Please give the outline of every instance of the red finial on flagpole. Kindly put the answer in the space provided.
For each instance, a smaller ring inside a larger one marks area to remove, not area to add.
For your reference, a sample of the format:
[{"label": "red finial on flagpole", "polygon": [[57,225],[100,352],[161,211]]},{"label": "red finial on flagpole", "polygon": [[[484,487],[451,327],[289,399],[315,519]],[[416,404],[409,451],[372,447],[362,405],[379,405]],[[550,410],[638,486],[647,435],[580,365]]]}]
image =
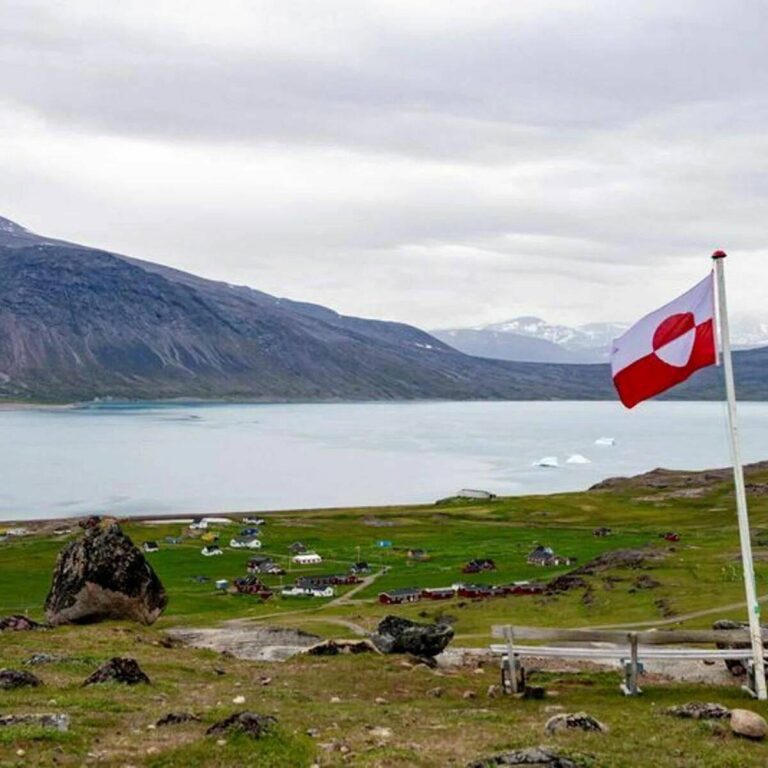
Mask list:
[{"label": "red finial on flagpole", "polygon": [[712,255],[712,259],[719,259],[726,258],[727,256],[726,252],[722,250],[715,250]]}]

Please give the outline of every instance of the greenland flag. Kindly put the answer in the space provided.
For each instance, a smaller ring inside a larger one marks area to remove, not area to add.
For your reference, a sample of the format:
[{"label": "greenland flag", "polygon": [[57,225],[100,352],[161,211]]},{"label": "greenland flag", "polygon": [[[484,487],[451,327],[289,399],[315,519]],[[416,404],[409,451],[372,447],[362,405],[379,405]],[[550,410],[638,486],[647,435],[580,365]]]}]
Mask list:
[{"label": "greenland flag", "polygon": [[630,408],[683,382],[699,369],[715,364],[717,360],[715,335],[714,274],[711,274],[684,294],[660,309],[644,317],[613,342],[610,358],[613,380],[623,404]]}]

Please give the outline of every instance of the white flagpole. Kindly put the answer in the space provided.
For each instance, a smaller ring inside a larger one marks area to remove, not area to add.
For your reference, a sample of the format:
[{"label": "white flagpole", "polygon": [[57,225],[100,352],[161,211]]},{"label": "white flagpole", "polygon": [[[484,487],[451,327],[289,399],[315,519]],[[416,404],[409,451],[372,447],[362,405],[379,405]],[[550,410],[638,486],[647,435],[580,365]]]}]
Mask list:
[{"label": "white flagpole", "polygon": [[763,700],[767,698],[762,635],[760,621],[760,605],[757,599],[745,485],[740,453],[735,391],[730,341],[725,285],[724,266],[725,252],[717,250],[712,255],[716,274],[719,316],[719,330],[721,357],[724,369],[729,422],[730,444],[733,467],[736,500],[741,546],[742,562],[749,619],[749,625],[755,671],[755,686],[758,699]]}]

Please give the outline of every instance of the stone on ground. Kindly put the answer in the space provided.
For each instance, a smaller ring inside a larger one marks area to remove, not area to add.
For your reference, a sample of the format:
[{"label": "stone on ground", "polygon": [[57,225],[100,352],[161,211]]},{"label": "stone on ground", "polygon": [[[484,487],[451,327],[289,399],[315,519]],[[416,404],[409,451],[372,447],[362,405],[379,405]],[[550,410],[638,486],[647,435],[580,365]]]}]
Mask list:
[{"label": "stone on ground", "polygon": [[198,721],[201,719],[192,713],[184,712],[171,712],[160,718],[155,724],[158,727],[181,724],[193,721]]},{"label": "stone on ground", "polygon": [[70,719],[69,715],[61,713],[50,714],[30,714],[0,715],[0,727],[21,725],[24,726],[36,726],[46,728],[52,728],[61,732],[69,731]]},{"label": "stone on ground", "polygon": [[0,631],[28,631],[40,628],[40,624],[29,618],[20,614],[16,614],[0,618]]},{"label": "stone on ground", "polygon": [[329,639],[316,644],[306,649],[304,653],[317,656],[330,656],[342,654],[357,654],[378,651],[372,642],[366,639],[356,640],[337,640]]},{"label": "stone on ground", "polygon": [[729,709],[718,703],[690,702],[685,704],[671,707],[666,710],[666,714],[677,717],[684,718],[703,720],[721,719],[730,717],[731,713]]},{"label": "stone on ground", "polygon": [[143,672],[136,661],[131,658],[126,658],[114,657],[101,666],[84,681],[83,686],[87,686],[109,682],[116,682],[131,685],[142,683],[150,683],[148,676]]},{"label": "stone on ground", "polygon": [[46,617],[51,624],[88,623],[109,619],[128,619],[147,624],[153,623],[166,607],[167,597],[164,587],[142,553],[122,531],[118,525],[114,524],[105,529],[98,527],[88,528],[82,537],[70,543],[60,552],[54,572],[51,588],[45,602]]},{"label": "stone on ground", "polygon": [[42,685],[42,681],[34,675],[27,671],[10,669],[0,669],[0,689],[4,690],[8,690],[25,687],[36,687]]},{"label": "stone on ground", "polygon": [[566,713],[555,715],[548,720],[545,726],[545,730],[549,733],[554,733],[571,730],[575,730],[599,732],[607,731],[607,727],[590,715],[584,712]]},{"label": "stone on ground", "polygon": [[268,733],[277,723],[277,719],[270,715],[263,715],[246,711],[236,713],[214,724],[206,731],[206,735],[224,735],[234,732],[242,732],[254,738],[260,738]]},{"label": "stone on ground", "polygon": [[737,735],[756,740],[763,740],[768,734],[768,722],[760,715],[749,710],[741,709],[733,709],[731,712],[731,718],[730,723],[732,731]]},{"label": "stone on ground", "polygon": [[526,765],[545,766],[549,768],[577,768],[577,763],[545,747],[533,747],[513,751],[478,760],[468,764],[466,768],[493,768],[497,766],[513,766]]},{"label": "stone on ground", "polygon": [[379,623],[376,633],[370,638],[381,653],[406,653],[425,658],[432,658],[442,652],[454,637],[454,630],[448,624],[422,624],[400,617],[389,615]]}]

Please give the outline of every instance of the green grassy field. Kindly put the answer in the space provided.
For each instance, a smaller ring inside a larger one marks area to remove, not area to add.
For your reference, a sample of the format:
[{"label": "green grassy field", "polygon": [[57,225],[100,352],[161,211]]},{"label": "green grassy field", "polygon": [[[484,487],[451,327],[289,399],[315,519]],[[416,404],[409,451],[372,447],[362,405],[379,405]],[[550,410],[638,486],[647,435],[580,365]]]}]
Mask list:
[{"label": "green grassy field", "polygon": [[[301,658],[282,664],[247,662],[192,648],[165,648],[160,642],[168,628],[211,626],[233,618],[304,628],[328,636],[349,636],[348,622],[368,629],[390,611],[415,618],[453,617],[458,646],[487,646],[492,623],[564,626],[610,626],[631,623],[707,626],[716,618],[745,618],[733,496],[727,484],[715,484],[698,493],[670,495],[669,490],[627,487],[618,490],[424,506],[273,514],[268,517],[262,552],[288,563],[288,546],[297,539],[324,556],[322,567],[292,569],[281,581],[290,584],[296,576],[344,571],[357,558],[367,560],[380,575],[350,602],[297,598],[266,601],[215,592],[212,583],[197,583],[195,576],[232,579],[243,574],[251,552],[227,549],[222,557],[203,558],[197,538],[166,547],[163,537],[182,533],[181,525],[126,522],[124,528],[137,544],[149,538],[160,542],[161,551],[148,556],[169,592],[168,610],[151,629],[115,623],[0,635],[2,666],[17,667],[33,652],[64,653],[71,659],[34,669],[46,682],[42,689],[0,693],[3,712],[66,711],[74,718],[72,732],[59,735],[13,728],[0,730],[0,765],[56,765],[265,765],[457,766],[507,748],[549,743],[580,756],[586,766],[756,766],[768,763],[768,747],[739,741],[720,728],[672,720],[660,712],[667,705],[693,699],[715,700],[767,713],[765,707],[749,700],[737,689],[650,682],[643,697],[631,701],[619,697],[616,674],[538,675],[551,693],[542,703],[484,696],[489,684],[496,682],[496,668],[436,672],[406,667],[398,658],[367,657]],[[380,590],[406,586],[446,586],[458,581],[504,583],[514,580],[545,580],[572,568],[544,569],[526,565],[525,555],[539,542],[583,564],[598,554],[624,548],[648,547],[660,555],[644,571],[613,569],[586,578],[590,587],[559,595],[426,602],[400,607],[381,606],[375,599]],[[56,555],[67,539],[40,532],[0,543],[0,614],[25,613],[40,620]],[[231,701],[239,692],[246,696],[246,708],[279,716],[281,728],[264,743],[234,737],[221,746],[204,736],[200,723],[155,730],[146,727],[168,710],[191,709],[208,724],[238,708]],[[79,684],[97,663],[113,655],[134,655],[153,679],[152,687],[81,689]],[[554,706],[590,712],[611,726],[609,734],[544,737],[542,727]],[[759,594],[768,593],[768,546],[768,496],[757,494],[750,499]],[[492,557],[500,568],[489,575],[462,576],[461,565],[474,557]],[[654,590],[633,587],[639,572],[661,583]],[[427,549],[429,560],[415,563],[405,556],[408,548]],[[679,532],[682,540],[672,545],[658,536],[669,529]],[[598,539],[591,533],[596,526],[612,527],[614,535]],[[756,489],[768,481],[768,471],[748,477]],[[220,527],[224,546],[240,525]],[[392,736],[371,736],[375,727],[389,727]],[[390,539],[397,549],[378,549],[378,539]],[[440,699],[425,695],[435,685],[445,689]],[[267,687],[258,682],[265,674],[273,679]],[[330,742],[349,751],[323,748]],[[265,578],[277,587],[280,577]]]}]

